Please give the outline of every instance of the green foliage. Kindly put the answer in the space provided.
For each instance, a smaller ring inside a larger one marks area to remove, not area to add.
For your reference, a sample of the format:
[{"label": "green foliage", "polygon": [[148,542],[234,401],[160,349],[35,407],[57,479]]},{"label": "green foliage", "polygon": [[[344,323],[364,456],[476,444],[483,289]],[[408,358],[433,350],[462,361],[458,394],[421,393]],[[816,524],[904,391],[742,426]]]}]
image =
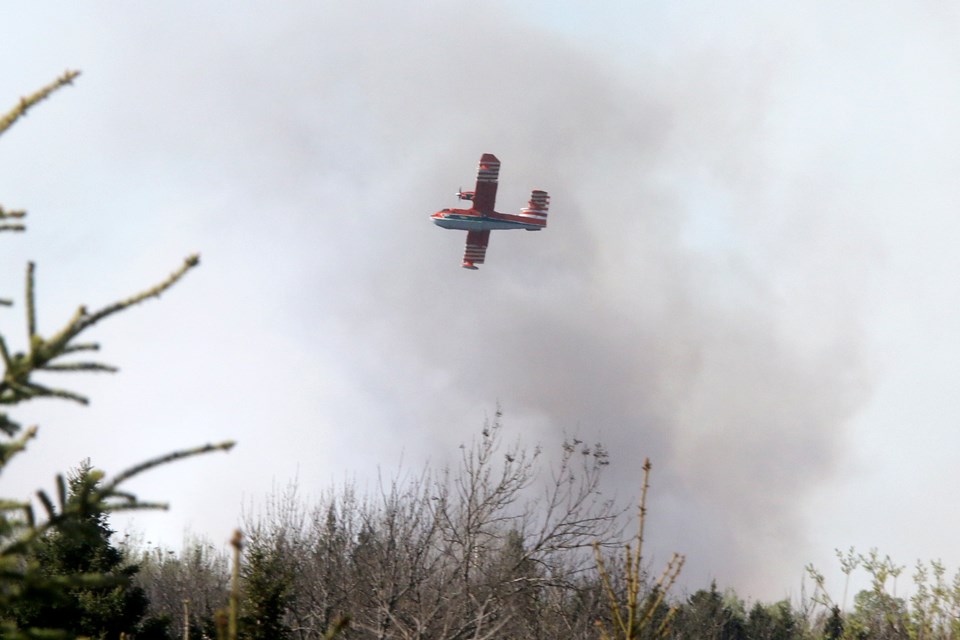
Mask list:
[{"label": "green foliage", "polygon": [[[149,508],[166,508],[163,504],[140,502],[134,496],[119,489],[119,485],[131,477],[156,466],[181,458],[217,450],[229,450],[232,442],[175,452],[143,463],[116,476],[108,481],[101,472],[92,471],[69,497],[62,475],[57,478],[59,507],[41,490],[37,495],[47,512],[46,519],[38,522],[33,517],[32,507],[28,504],[20,509],[28,517],[15,519],[7,513],[0,516],[0,523],[8,533],[0,538],[0,630],[5,638],[32,637],[74,637],[65,631],[58,635],[22,628],[16,622],[13,612],[25,610],[51,599],[61,599],[72,589],[113,587],[129,581],[130,574],[112,574],[99,569],[111,561],[111,552],[98,547],[94,565],[87,571],[70,563],[85,549],[91,550],[96,538],[90,534],[105,527],[105,516],[112,511]],[[43,571],[42,559],[60,567],[61,573]],[[59,618],[47,618],[37,622],[61,624]]]},{"label": "green foliage", "polygon": [[801,638],[801,631],[792,607],[789,601],[784,600],[770,605],[764,605],[758,601],[751,609],[744,625],[744,636],[752,640],[793,640]]},{"label": "green foliage", "polygon": [[678,611],[674,623],[674,637],[686,639],[713,640],[743,640],[747,638],[742,604],[732,593],[727,597],[719,592],[714,581],[708,590],[701,589],[692,594]]},{"label": "green foliage", "polygon": [[[166,507],[160,503],[141,501],[120,486],[131,477],[173,460],[217,450],[230,450],[232,441],[178,451],[141,463],[112,478],[87,467],[68,479],[58,475],[53,497],[45,491],[36,492],[42,510],[39,518],[30,500],[0,499],[0,632],[3,638],[68,638],[84,632],[96,637],[115,637],[121,629],[129,629],[140,619],[146,606],[143,592],[129,586],[134,569],[124,567],[118,551],[110,546],[107,517],[112,511]],[[97,344],[78,340],[83,333],[98,322],[167,291],[200,262],[198,256],[189,256],[180,267],[156,286],[91,312],[82,304],[60,330],[46,338],[39,333],[35,300],[35,265],[27,265],[25,300],[27,346],[23,352],[10,353],[5,337],[0,334],[0,356],[4,369],[0,384],[0,405],[15,405],[38,398],[62,398],[86,404],[87,399],[73,391],[41,383],[36,377],[51,372],[115,372],[114,366],[75,357],[99,350]],[[37,427],[23,428],[5,412],[0,412],[0,452],[0,474],[14,457],[25,452],[28,442],[37,435]],[[74,80],[80,73],[70,70],[51,84],[24,98],[0,118],[0,136],[41,101]],[[0,231],[23,231],[24,210],[0,208]],[[155,623],[149,633],[156,637],[160,631]],[[0,300],[0,304],[11,305],[10,300]]]},{"label": "green foliage", "polygon": [[870,586],[855,594],[852,612],[845,610],[830,598],[823,575],[812,566],[807,566],[807,572],[817,587],[812,599],[814,606],[824,606],[830,613],[821,615],[819,622],[823,638],[830,640],[894,639],[907,638],[921,640],[951,640],[960,637],[960,571],[949,581],[944,565],[940,561],[918,562],[913,577],[913,594],[908,600],[897,595],[897,580],[906,567],[894,563],[889,556],[881,556],[875,548],[865,554],[857,553],[852,548],[846,553],[836,552],[847,580],[854,570],[861,569],[869,576]]},{"label": "green foliage", "polygon": [[905,601],[882,590],[869,589],[858,592],[854,599],[854,611],[848,618],[846,622],[846,637],[877,638],[901,638],[907,636],[906,630],[907,614]]},{"label": "green foliage", "polygon": [[844,636],[844,622],[842,613],[840,607],[834,606],[830,609],[830,614],[825,623],[823,636],[824,640],[841,640]]},{"label": "green foliage", "polygon": [[[113,531],[109,526],[105,512],[92,505],[91,509],[79,513],[77,518],[68,520],[60,527],[48,530],[30,551],[30,557],[40,575],[48,579],[84,575],[94,577],[99,584],[74,584],[52,593],[38,593],[38,598],[24,598],[10,612],[22,629],[50,627],[53,622],[78,634],[95,638],[105,637],[114,638],[123,633],[137,632],[147,609],[147,600],[143,590],[131,584],[130,579],[137,571],[136,565],[125,564],[122,553],[109,542]],[[95,490],[102,476],[85,461],[69,478],[68,506],[80,504],[81,496]]]},{"label": "green foliage", "polygon": [[283,620],[292,601],[293,574],[288,562],[282,538],[272,540],[259,538],[253,538],[246,552],[246,563],[242,571],[244,584],[239,637],[245,640],[283,640],[290,637],[291,633],[288,625]]},{"label": "green foliage", "polygon": [[913,578],[916,589],[911,599],[911,618],[915,637],[936,639],[960,637],[960,572],[954,575],[953,580],[948,581],[943,563],[935,560],[928,565],[922,562],[917,563]]}]

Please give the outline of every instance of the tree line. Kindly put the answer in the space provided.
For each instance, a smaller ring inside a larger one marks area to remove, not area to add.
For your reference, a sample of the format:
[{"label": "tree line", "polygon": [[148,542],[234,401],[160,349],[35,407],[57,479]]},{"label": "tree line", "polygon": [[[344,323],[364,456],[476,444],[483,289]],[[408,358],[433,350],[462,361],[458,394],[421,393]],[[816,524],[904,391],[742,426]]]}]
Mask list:
[{"label": "tree line", "polygon": [[[808,566],[810,593],[796,601],[746,602],[731,589],[720,589],[715,583],[691,592],[675,593],[665,570],[647,565],[641,555],[642,533],[643,508],[637,523],[598,490],[609,459],[603,447],[572,439],[562,442],[558,463],[543,465],[539,451],[504,445],[499,412],[450,468],[395,477],[368,494],[346,485],[306,500],[295,483],[242,516],[243,543],[238,565],[223,546],[193,537],[179,550],[149,547],[127,537],[117,542],[104,513],[88,514],[85,535],[56,533],[46,536],[33,557],[38,567],[49,576],[97,572],[115,577],[112,586],[74,586],[65,600],[8,612],[24,627],[42,620],[74,621],[72,628],[95,638],[201,639],[222,637],[234,568],[239,576],[237,638],[255,640],[301,640],[337,637],[367,640],[546,639],[804,640],[947,639],[960,637],[960,575],[949,580],[942,563],[917,564],[911,598],[896,597],[894,581],[905,569],[875,551],[838,553],[845,574],[861,569],[870,577],[870,586],[854,595],[851,607],[832,599],[822,574]],[[70,496],[91,483],[93,469],[87,461],[70,475]]]},{"label": "tree line", "polygon": [[[502,446],[499,414],[474,443],[464,447],[456,469],[422,473],[384,483],[374,495],[364,495],[349,486],[327,493],[310,505],[303,503],[295,486],[271,498],[258,513],[244,516],[244,553],[241,568],[241,623],[252,638],[321,638],[341,620],[350,619],[344,637],[401,638],[587,637],[595,630],[591,615],[602,597],[597,585],[590,585],[595,542],[607,549],[619,543],[622,526],[621,511],[599,493],[600,474],[609,461],[605,449],[573,440],[564,443],[560,460],[547,483],[537,474],[540,452]],[[153,602],[166,604],[153,610],[177,628],[210,629],[210,615],[222,598],[229,563],[207,544],[194,541],[178,554],[156,550],[140,552],[138,582]]]}]

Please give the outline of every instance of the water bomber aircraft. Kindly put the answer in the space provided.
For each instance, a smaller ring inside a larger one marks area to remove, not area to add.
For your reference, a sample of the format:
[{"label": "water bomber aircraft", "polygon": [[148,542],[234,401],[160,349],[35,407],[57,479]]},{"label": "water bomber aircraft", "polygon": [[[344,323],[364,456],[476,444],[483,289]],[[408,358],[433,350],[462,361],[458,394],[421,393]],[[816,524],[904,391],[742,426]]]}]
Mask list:
[{"label": "water bomber aircraft", "polygon": [[467,231],[466,246],[462,264],[464,268],[476,270],[484,261],[491,231],[517,229],[536,231],[546,227],[549,204],[549,194],[545,191],[533,189],[528,205],[517,213],[501,213],[494,210],[498,181],[500,162],[493,154],[484,153],[480,159],[475,190],[466,192],[461,189],[455,194],[459,199],[472,202],[470,209],[444,209],[431,215],[434,223],[443,228]]}]

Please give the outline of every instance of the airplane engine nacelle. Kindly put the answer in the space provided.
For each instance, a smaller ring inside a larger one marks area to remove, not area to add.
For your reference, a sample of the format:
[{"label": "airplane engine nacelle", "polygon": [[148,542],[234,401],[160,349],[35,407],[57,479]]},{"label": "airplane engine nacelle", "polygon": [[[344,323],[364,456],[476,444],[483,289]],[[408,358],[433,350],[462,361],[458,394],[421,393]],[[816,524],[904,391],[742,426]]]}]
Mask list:
[{"label": "airplane engine nacelle", "polygon": [[475,192],[468,192],[470,191],[465,192],[461,190],[457,190],[456,196],[461,200],[473,201],[475,197]]}]

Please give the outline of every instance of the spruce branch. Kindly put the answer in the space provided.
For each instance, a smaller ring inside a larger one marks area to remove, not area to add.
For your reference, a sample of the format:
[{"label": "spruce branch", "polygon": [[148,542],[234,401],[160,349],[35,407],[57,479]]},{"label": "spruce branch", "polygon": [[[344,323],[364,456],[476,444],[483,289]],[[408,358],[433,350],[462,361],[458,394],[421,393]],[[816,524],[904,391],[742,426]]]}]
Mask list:
[{"label": "spruce branch", "polygon": [[56,508],[51,500],[48,496],[43,490],[37,491],[37,496],[47,512],[48,517],[53,518],[57,512]]},{"label": "spruce branch", "polygon": [[89,399],[79,394],[67,390],[49,387],[31,381],[22,387],[27,395],[24,399],[40,397],[54,397],[73,401],[83,405],[89,405]]},{"label": "spruce branch", "polygon": [[34,348],[34,341],[36,334],[36,320],[34,279],[35,269],[35,263],[30,261],[27,266],[25,291],[26,303],[27,325],[28,341],[31,346],[31,352]]},{"label": "spruce branch", "polygon": [[[18,438],[10,442],[0,444],[0,470],[3,469],[13,456],[26,449],[27,443],[37,435],[37,426],[32,426],[25,430],[23,434]],[[0,429],[9,435],[13,435],[13,433],[7,429],[10,423],[5,414],[0,414]]]},{"label": "spruce branch", "polygon": [[7,210],[0,206],[0,220],[11,219],[21,219],[26,216],[26,212],[23,210]]},{"label": "spruce branch", "polygon": [[[76,343],[72,342],[80,333],[104,319],[149,299],[158,297],[178,282],[192,268],[199,264],[199,256],[193,255],[185,259],[179,268],[158,284],[139,293],[90,313],[85,306],[80,306],[62,329],[47,340],[38,333],[36,304],[35,265],[31,261],[27,266],[25,287],[26,325],[29,350],[27,354],[17,353],[12,355],[0,335],[0,354],[5,370],[0,386],[0,404],[13,404],[40,397],[53,397],[66,399],[85,404],[89,402],[84,396],[68,390],[39,384],[31,378],[36,371],[62,372],[66,371],[105,372],[112,373],[118,370],[115,366],[93,361],[67,362],[58,361],[65,355],[82,351],[98,351],[100,346],[94,342]],[[20,426],[3,416],[0,420],[0,430],[12,435]]]},{"label": "spruce branch", "polygon": [[[18,381],[9,381],[9,390],[11,393],[0,396],[0,403],[7,404],[15,404],[35,397],[39,394],[34,387],[28,383],[21,383]],[[22,358],[22,355],[18,354],[15,358]]]},{"label": "spruce branch", "polygon": [[6,413],[0,413],[0,431],[9,436],[14,436],[20,427],[19,424],[11,420]]},{"label": "spruce branch", "polygon": [[57,492],[58,498],[62,509],[66,508],[67,500],[67,489],[66,482],[62,473],[56,476]]},{"label": "spruce branch", "polygon": [[[78,71],[68,70],[54,81],[33,94],[21,98],[18,104],[0,117],[0,135],[6,132],[17,120],[26,115],[31,108],[48,97],[62,87],[70,84],[81,73]],[[13,219],[23,219],[26,215],[26,211],[17,209],[8,210],[0,206],[0,221],[5,221]],[[17,222],[0,222],[0,231],[24,232],[26,228],[24,224]],[[0,304],[10,305],[5,301],[0,301]]]},{"label": "spruce branch", "polygon": [[104,494],[114,495],[119,484],[149,469],[178,460],[215,451],[230,451],[236,443],[229,440],[218,443],[213,443],[189,449],[178,450],[146,461],[122,472],[113,478],[102,490]]},{"label": "spruce branch", "polygon": [[170,508],[169,503],[161,502],[150,502],[136,501],[138,502],[112,503],[104,507],[104,513],[111,513],[129,511],[141,511],[145,510],[158,511],[166,511]]},{"label": "spruce branch", "polygon": [[92,362],[75,362],[77,363],[54,364],[49,364],[39,368],[44,371],[64,372],[65,371],[83,371],[102,372],[115,373],[119,371],[118,367]]},{"label": "spruce branch", "polygon": [[[23,210],[7,210],[0,206],[0,221],[5,221],[13,219],[21,219],[26,216],[26,212]],[[26,228],[24,224],[17,222],[0,222],[0,231],[13,231],[20,232],[25,231]]]},{"label": "spruce branch", "polygon": [[79,344],[69,345],[63,348],[62,354],[66,354],[71,353],[82,351],[99,351],[99,344],[93,343],[83,343]]},{"label": "spruce branch", "polygon": [[70,85],[75,78],[80,75],[80,71],[68,70],[54,81],[36,92],[27,96],[22,97],[16,106],[0,117],[0,136],[4,133],[18,120],[25,115],[33,106],[47,98],[53,93],[66,85]]},{"label": "spruce branch", "polygon": [[186,258],[180,268],[173,272],[163,281],[153,287],[135,295],[107,306],[91,314],[87,312],[85,307],[80,307],[71,322],[60,332],[49,339],[48,345],[61,353],[67,342],[84,330],[94,325],[102,319],[152,298],[157,298],[176,283],[191,269],[199,265],[199,255],[195,254]]},{"label": "spruce branch", "polygon": [[8,350],[5,341],[0,334],[0,358],[1,356],[6,371],[8,371],[12,368],[13,364]]},{"label": "spruce branch", "polygon": [[[57,496],[62,502],[59,510],[44,490],[39,490],[35,493],[47,514],[46,519],[39,523],[34,522],[30,505],[23,505],[11,502],[7,503],[9,509],[29,509],[29,522],[21,523],[14,535],[7,535],[0,538],[0,567],[9,559],[19,557],[47,532],[95,512],[105,512],[147,509],[167,509],[167,504],[139,500],[134,494],[117,489],[121,483],[142,472],[164,464],[185,458],[216,451],[229,451],[234,445],[233,440],[181,450],[152,459],[128,469],[106,482],[103,471],[93,470],[77,492],[71,496],[66,495],[63,475],[57,475]],[[9,525],[16,525],[7,517],[5,522]],[[0,518],[1,525],[4,519]]]}]

